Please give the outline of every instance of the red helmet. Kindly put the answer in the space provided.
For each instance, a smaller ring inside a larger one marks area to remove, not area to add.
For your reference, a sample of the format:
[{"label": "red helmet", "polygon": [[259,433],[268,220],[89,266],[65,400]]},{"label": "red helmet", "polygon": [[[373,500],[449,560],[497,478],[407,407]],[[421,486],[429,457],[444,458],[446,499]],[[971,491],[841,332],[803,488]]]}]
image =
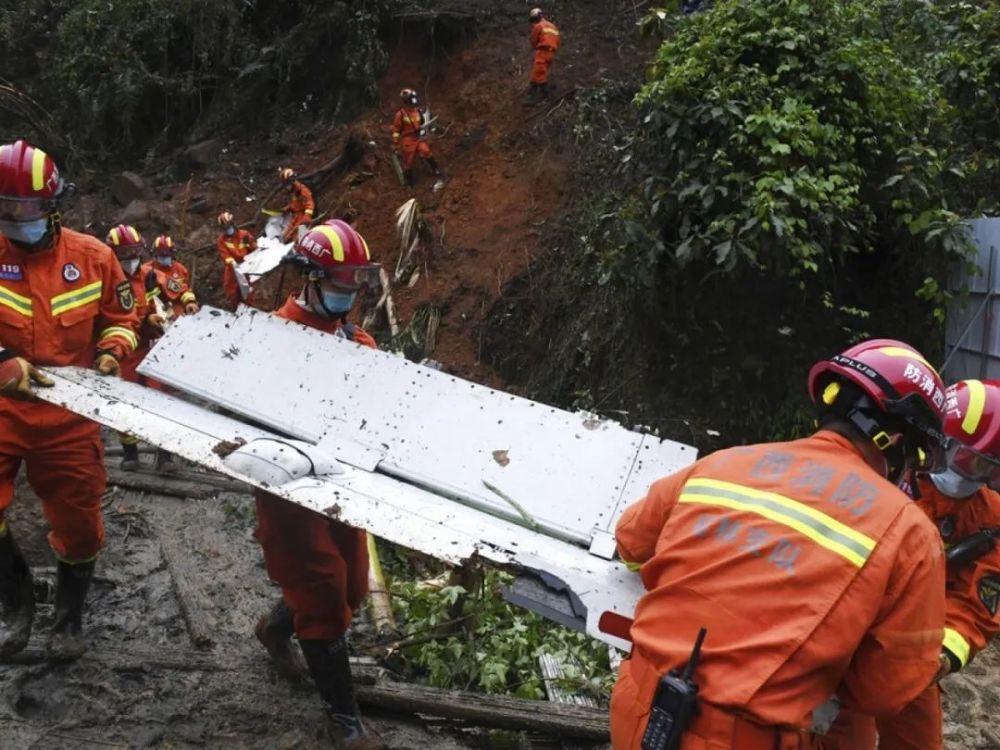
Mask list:
[{"label": "red helmet", "polygon": [[400,97],[403,102],[407,104],[414,105],[418,104],[418,99],[417,92],[410,88],[403,88],[400,93]]},{"label": "red helmet", "polygon": [[1000,381],[963,380],[951,385],[946,391],[944,433],[952,440],[948,466],[967,479],[989,485],[992,489],[1000,489]]},{"label": "red helmet", "polygon": [[42,150],[33,146],[22,140],[0,146],[0,220],[17,222],[32,221],[46,217],[53,212],[60,200],[65,197],[66,187],[53,160]]},{"label": "red helmet", "polygon": [[172,238],[168,235],[163,234],[156,237],[153,243],[153,254],[157,256],[168,256],[173,257],[176,253],[176,249]]},{"label": "red helmet", "polygon": [[230,224],[234,223],[234,219],[233,214],[227,211],[224,211],[218,215],[217,221],[220,226],[224,227]]},{"label": "red helmet", "polygon": [[279,179],[283,182],[290,182],[296,178],[296,174],[294,170],[290,168],[284,167],[278,167],[278,173]]},{"label": "red helmet", "polygon": [[114,251],[119,260],[127,260],[139,258],[145,249],[145,242],[142,236],[134,226],[124,224],[120,224],[110,229],[105,241]]},{"label": "red helmet", "polygon": [[294,247],[295,262],[305,267],[312,277],[329,279],[337,286],[350,291],[356,291],[364,288],[375,289],[378,285],[379,265],[371,262],[369,249],[363,237],[347,223],[341,220],[330,220],[313,227],[297,240]]},{"label": "red helmet", "polygon": [[[843,382],[853,384],[870,402],[871,406],[904,424],[917,436],[924,437],[911,447],[930,453],[918,463],[940,465],[944,440],[942,430],[945,397],[943,383],[937,372],[917,350],[905,343],[890,339],[874,339],[853,346],[827,361],[819,362],[810,370],[808,383],[810,398],[817,404],[826,407],[836,407]],[[843,404],[843,414],[872,439],[884,452],[889,446],[882,442],[888,437],[877,417],[863,412],[872,410],[867,404]]]},{"label": "red helmet", "polygon": [[541,20],[543,16],[543,13],[541,9],[536,7],[530,10],[529,15],[529,20],[532,22],[537,22]]}]

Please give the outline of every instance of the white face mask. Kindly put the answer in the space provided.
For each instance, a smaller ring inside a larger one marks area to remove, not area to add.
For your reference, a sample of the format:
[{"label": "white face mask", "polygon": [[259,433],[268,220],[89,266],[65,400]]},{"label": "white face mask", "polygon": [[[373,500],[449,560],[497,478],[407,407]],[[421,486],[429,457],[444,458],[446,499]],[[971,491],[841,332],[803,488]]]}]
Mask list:
[{"label": "white face mask", "polygon": [[136,259],[122,260],[121,264],[126,275],[130,277],[134,275],[136,271],[139,267],[141,262],[137,257]]},{"label": "white face mask", "polygon": [[964,499],[974,494],[983,487],[982,483],[972,481],[965,478],[950,468],[942,472],[930,475],[930,479],[941,494],[954,499]]}]

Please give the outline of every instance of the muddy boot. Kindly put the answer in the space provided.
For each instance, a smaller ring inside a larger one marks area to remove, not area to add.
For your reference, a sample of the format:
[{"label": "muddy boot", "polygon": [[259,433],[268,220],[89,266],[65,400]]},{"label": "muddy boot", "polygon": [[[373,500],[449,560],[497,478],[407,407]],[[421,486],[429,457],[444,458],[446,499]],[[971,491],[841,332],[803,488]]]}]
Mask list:
[{"label": "muddy boot", "polygon": [[404,180],[406,187],[413,189],[414,185],[414,181],[413,172],[412,168],[404,170]]},{"label": "muddy boot", "polygon": [[528,101],[531,103],[535,103],[540,99],[541,93],[539,84],[532,82],[529,85],[529,89],[527,95]]},{"label": "muddy boot", "polygon": [[307,668],[302,658],[293,646],[291,639],[293,632],[293,613],[280,598],[269,612],[260,618],[254,630],[256,637],[266,649],[277,672],[288,679],[303,680],[307,674]]},{"label": "muddy boot", "polygon": [[76,564],[59,561],[58,565],[55,610],[55,617],[47,645],[47,654],[50,659],[56,661],[71,661],[79,658],[86,652],[87,646],[82,630],[82,619],[84,603],[93,575],[95,565],[94,561]]},{"label": "muddy boot", "polygon": [[539,96],[542,101],[548,100],[550,93],[550,88],[548,82],[539,84]]},{"label": "muddy boot", "polygon": [[120,465],[121,469],[129,472],[138,470],[140,466],[138,447],[137,443],[128,444],[122,443],[123,456]]},{"label": "muddy boot", "polygon": [[24,649],[29,639],[35,610],[35,604],[31,571],[9,529],[0,538],[0,611],[0,659],[16,654]]},{"label": "muddy boot", "polygon": [[158,449],[156,453],[155,469],[158,473],[165,474],[176,474],[180,471],[180,467],[175,461],[171,453],[162,449]]},{"label": "muddy boot", "polygon": [[432,156],[426,160],[432,172],[436,177],[441,178],[444,176],[436,161]]},{"label": "muddy boot", "polygon": [[357,704],[352,681],[346,640],[342,637],[335,640],[300,640],[300,644],[311,674],[324,703],[329,720],[330,731],[336,747],[346,750],[377,750],[383,747],[379,736],[363,722]]}]

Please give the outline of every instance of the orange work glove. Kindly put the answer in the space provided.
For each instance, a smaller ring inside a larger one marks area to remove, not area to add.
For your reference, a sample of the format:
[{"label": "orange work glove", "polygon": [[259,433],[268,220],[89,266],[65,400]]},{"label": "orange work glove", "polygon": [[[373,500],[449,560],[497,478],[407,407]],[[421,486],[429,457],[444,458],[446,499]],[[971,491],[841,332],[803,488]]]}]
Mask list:
[{"label": "orange work glove", "polygon": [[190,302],[185,305],[185,312],[188,314],[194,314],[198,312],[200,308],[198,302]]},{"label": "orange work glove", "polygon": [[32,392],[32,384],[46,388],[53,386],[54,382],[23,358],[15,356],[10,351],[0,351],[0,395],[14,398],[25,399],[35,398]]},{"label": "orange work glove", "polygon": [[109,352],[100,352],[94,363],[94,367],[101,375],[116,376],[120,374],[120,364],[117,358]]}]

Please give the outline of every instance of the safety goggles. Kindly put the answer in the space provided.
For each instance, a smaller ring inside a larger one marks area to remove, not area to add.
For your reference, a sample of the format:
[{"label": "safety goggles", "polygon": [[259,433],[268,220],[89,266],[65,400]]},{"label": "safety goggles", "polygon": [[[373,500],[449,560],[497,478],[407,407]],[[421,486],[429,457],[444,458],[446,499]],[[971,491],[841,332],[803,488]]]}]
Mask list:
[{"label": "safety goggles", "polygon": [[53,201],[32,198],[24,199],[4,197],[0,197],[0,221],[17,222],[26,222],[39,220],[47,217],[54,207]]},{"label": "safety goggles", "polygon": [[948,466],[968,480],[984,484],[995,490],[1000,491],[1000,460],[994,458],[961,443],[954,441],[948,450]]},{"label": "safety goggles", "polygon": [[371,290],[380,288],[380,266],[376,264],[366,264],[358,266],[345,266],[339,267],[334,271],[327,273],[325,278],[335,286],[350,291],[357,291],[363,289]]}]

